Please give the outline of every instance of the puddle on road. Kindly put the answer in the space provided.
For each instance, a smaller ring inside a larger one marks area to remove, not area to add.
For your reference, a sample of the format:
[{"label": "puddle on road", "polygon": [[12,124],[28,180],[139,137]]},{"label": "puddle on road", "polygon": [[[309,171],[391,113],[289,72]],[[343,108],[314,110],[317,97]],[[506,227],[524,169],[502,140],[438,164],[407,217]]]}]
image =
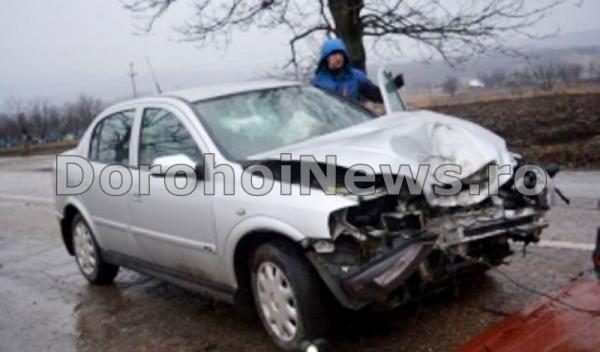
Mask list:
[{"label": "puddle on road", "polygon": [[[215,351],[276,351],[262,327],[251,306],[235,307],[205,299],[201,296],[168,284],[127,271],[118,281],[117,286],[101,287],[88,287],[84,289],[77,312],[78,349],[84,351],[106,350],[110,351],[137,350],[143,348],[150,350]],[[462,343],[504,317],[538,298],[526,291],[517,288],[497,274],[489,273],[477,278],[465,278],[457,298],[449,291],[387,313],[344,313],[336,319],[338,335],[334,342],[334,351],[413,351],[448,350]],[[576,252],[562,253],[561,261],[547,262],[559,252],[535,249],[535,253],[523,258],[518,256],[513,258],[514,264],[501,270],[538,290],[552,290],[563,285],[581,269],[590,266],[581,259],[587,257],[587,253]]]},{"label": "puddle on road", "polygon": [[[11,341],[8,350],[85,351],[137,351],[141,350],[216,351],[276,351],[250,305],[235,307],[213,301],[178,287],[125,270],[119,274],[115,285],[102,287],[88,285],[77,271],[75,264],[58,245],[49,249],[45,241],[21,241],[15,242],[1,241],[0,258],[13,258],[10,262],[2,261],[3,266],[0,274],[0,327],[0,339]],[[448,292],[385,314],[353,313],[341,314],[336,320],[339,335],[334,341],[334,351],[411,351],[448,350],[464,342],[507,314],[522,308],[538,297],[517,288],[497,274],[489,273],[482,277],[467,279],[457,299]],[[537,289],[548,292],[564,285],[579,272],[590,267],[589,252],[532,248],[524,259],[518,253],[510,259],[514,263],[501,269],[516,279]]]},{"label": "puddle on road", "polygon": [[97,287],[88,286],[82,290],[80,301],[76,306],[77,350],[82,351],[135,351],[143,349],[153,350],[204,351],[276,351],[261,326],[251,307],[236,307],[216,302],[169,284],[133,273],[127,272],[125,277],[119,276],[117,286]]},{"label": "puddle on road", "polygon": [[[127,271],[120,273],[115,286],[95,287],[87,285],[62,247],[58,227],[50,207],[42,206],[18,207],[8,202],[0,210],[0,288],[0,350],[99,351],[177,350],[186,351],[276,351],[250,306],[234,307],[208,300],[199,295],[162,282]],[[334,345],[334,351],[410,351],[447,350],[465,341],[508,313],[521,309],[537,297],[507,282],[500,276],[490,273],[486,277],[474,279],[464,285],[458,299],[446,294],[381,315],[367,314],[349,314],[340,316],[336,323],[343,327]],[[567,250],[531,248],[524,259],[518,252],[510,259],[514,264],[501,269],[516,279],[547,293],[569,282],[571,277],[591,266],[589,252]],[[51,196],[51,179],[46,173],[51,157],[20,166],[25,172],[14,172],[15,164],[2,161],[0,167],[4,182],[0,191],[9,190],[15,194]],[[584,236],[591,236],[597,225],[594,215],[578,212],[576,216],[559,207],[556,212],[577,220],[578,229],[559,227],[561,223],[571,225],[560,217],[554,218],[558,239],[573,238],[574,233],[584,227]],[[595,224],[591,233],[585,229],[586,224]],[[582,187],[576,181],[569,193]],[[32,183],[24,184],[24,178]]]}]

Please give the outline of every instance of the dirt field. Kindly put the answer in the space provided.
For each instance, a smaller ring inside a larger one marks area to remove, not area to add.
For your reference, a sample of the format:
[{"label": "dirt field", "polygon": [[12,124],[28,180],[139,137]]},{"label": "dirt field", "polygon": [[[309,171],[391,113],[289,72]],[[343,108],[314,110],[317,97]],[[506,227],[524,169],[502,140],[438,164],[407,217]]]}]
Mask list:
[{"label": "dirt field", "polygon": [[600,94],[557,94],[557,95],[464,104],[428,107],[428,109],[468,119],[490,129],[506,139],[509,146],[512,150],[524,155],[527,160],[543,163],[556,163],[566,168],[600,168]]}]

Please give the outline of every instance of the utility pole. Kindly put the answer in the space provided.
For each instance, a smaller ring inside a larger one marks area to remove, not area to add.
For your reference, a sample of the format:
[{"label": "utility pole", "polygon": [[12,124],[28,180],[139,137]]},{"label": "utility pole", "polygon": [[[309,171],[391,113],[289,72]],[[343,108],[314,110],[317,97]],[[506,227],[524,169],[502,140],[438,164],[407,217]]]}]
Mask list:
[{"label": "utility pole", "polygon": [[130,78],[132,86],[133,96],[135,98],[137,98],[137,94],[135,78],[137,75],[137,74],[134,70],[134,64],[132,61],[129,66],[130,66],[130,70],[128,74],[128,75]]}]

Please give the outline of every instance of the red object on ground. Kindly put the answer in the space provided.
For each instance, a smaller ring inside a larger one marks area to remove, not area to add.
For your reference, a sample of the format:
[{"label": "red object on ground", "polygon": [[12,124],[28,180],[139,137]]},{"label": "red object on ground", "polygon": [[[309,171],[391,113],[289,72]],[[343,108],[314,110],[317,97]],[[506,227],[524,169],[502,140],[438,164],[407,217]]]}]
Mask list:
[{"label": "red object on ground", "polygon": [[[489,352],[512,351],[518,352],[573,351],[600,351],[600,314],[592,314],[578,311],[544,298],[525,309],[508,317],[457,349],[456,352]],[[569,304],[588,310],[600,311],[600,284],[596,281],[576,281],[553,296]]]}]

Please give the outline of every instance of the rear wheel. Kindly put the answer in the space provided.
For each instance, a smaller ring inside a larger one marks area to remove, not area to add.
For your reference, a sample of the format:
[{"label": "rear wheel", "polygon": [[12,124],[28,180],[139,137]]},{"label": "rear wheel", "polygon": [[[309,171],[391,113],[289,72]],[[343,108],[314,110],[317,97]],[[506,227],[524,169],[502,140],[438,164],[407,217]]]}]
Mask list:
[{"label": "rear wheel", "polygon": [[276,344],[284,350],[298,350],[305,344],[327,336],[331,316],[329,313],[331,306],[328,293],[314,270],[307,261],[301,251],[292,244],[284,241],[275,241],[263,245],[258,248],[253,257],[251,279],[253,294],[258,313],[265,328]]},{"label": "rear wheel", "polygon": [[90,283],[98,285],[111,284],[118,273],[119,267],[105,262],[102,258],[100,251],[90,228],[81,215],[77,214],[74,218],[72,224],[73,247],[74,247],[75,258],[80,271],[83,275]]}]

